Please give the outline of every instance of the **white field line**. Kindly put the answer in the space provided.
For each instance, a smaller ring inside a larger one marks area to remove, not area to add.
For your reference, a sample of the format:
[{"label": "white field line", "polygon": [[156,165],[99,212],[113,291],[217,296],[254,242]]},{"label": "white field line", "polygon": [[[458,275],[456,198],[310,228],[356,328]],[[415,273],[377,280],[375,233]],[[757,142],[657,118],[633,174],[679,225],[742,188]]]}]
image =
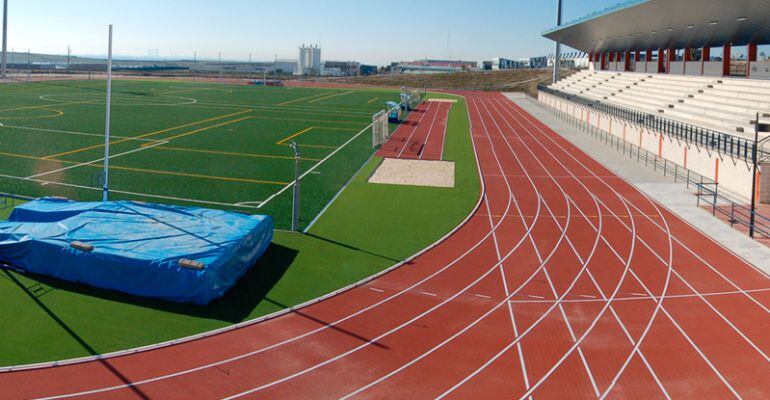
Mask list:
[{"label": "white field line", "polygon": [[414,126],[410,134],[407,138],[404,143],[404,145],[397,155],[396,158],[400,158],[405,150],[409,142],[413,136],[425,116],[431,108],[433,104],[434,103],[429,103],[425,110],[420,117]]},{"label": "white field line", "polygon": [[[104,134],[87,133],[83,132],[49,129],[43,128],[27,127],[14,125],[0,124],[0,127],[6,128],[10,128],[22,130],[40,131],[41,132],[64,134],[104,138]],[[111,137],[118,139],[125,139],[144,142],[155,142],[158,140],[148,139],[144,139],[128,137],[127,136],[111,135]]]},{"label": "white field line", "polygon": [[[116,357],[160,348],[200,339],[210,336],[224,333],[286,314],[295,310],[303,308],[361,286],[394,270],[425,253],[437,246],[465,225],[477,212],[481,204],[481,195],[476,205],[461,224],[428,247],[419,252],[410,258],[395,265],[379,273],[314,300],[268,315],[228,327],[193,336],[139,348],[107,354],[101,356],[87,357],[65,361],[1,368],[0,371],[10,371],[41,368],[85,362]],[[322,327],[276,344],[244,354],[190,369],[135,382],[92,390],[49,397],[46,399],[58,399],[75,397],[107,392],[137,386],[181,376],[246,358],[267,351],[312,335],[353,318],[410,291],[421,284],[428,281],[454,265],[477,248],[491,236],[492,232],[488,232],[469,249],[450,263],[420,281],[385,299]],[[476,147],[473,146],[477,170],[481,174],[481,167]],[[482,178],[480,182],[482,196],[486,191],[485,182]],[[506,212],[510,209],[511,201],[510,195]],[[495,227],[495,231],[502,223],[502,218]],[[468,122],[472,129],[472,121]],[[523,243],[524,237],[519,243]],[[536,215],[535,221],[539,220]]]},{"label": "white field line", "polygon": [[[327,161],[337,153],[347,146],[348,144],[352,142],[374,125],[370,123],[369,125],[368,125],[325,157],[314,165],[299,177],[300,182],[305,176],[311,173],[321,165]],[[264,200],[257,208],[261,208],[268,204],[276,197],[295,185],[297,181],[292,181],[281,189]]]},{"label": "white field line", "polygon": [[[531,234],[534,224],[533,224],[519,241],[505,256],[482,275],[462,289],[433,307],[396,327],[364,343],[357,347],[312,366],[277,380],[265,384],[236,394],[224,399],[226,400],[237,398],[257,392],[290,380],[337,361],[338,360],[356,352],[408,326],[457,298],[480,282],[492,273],[520,247]],[[507,298],[492,308],[489,312],[457,334],[458,335],[475,325],[498,308],[507,303]],[[542,269],[543,265],[540,266],[516,291],[520,290],[536,277],[538,272]],[[506,181],[506,185],[509,193],[508,204],[505,214],[507,214],[512,199],[514,200],[510,184]],[[562,236],[553,249],[546,262],[555,254],[564,236],[564,232]],[[486,236],[487,239],[505,219],[501,219],[495,229]],[[494,152],[493,154],[496,159],[499,168],[502,170],[502,165]],[[540,208],[538,202],[538,217]]]},{"label": "white field line", "polygon": [[[660,309],[664,313],[712,370],[720,379],[731,392],[739,398],[740,397],[735,390],[707,357],[702,352],[677,322],[662,305],[662,298],[659,303],[661,305]],[[528,121],[547,138],[569,157],[582,166],[589,174],[594,172],[570,153],[559,143],[542,131],[542,129],[534,123],[525,114],[524,119]],[[626,207],[631,206],[640,212],[639,208],[623,196],[604,180],[599,179],[605,186],[615,193],[618,198],[622,200]],[[609,387],[603,395],[606,396],[624,371],[630,361],[626,360],[624,367],[619,371]],[[640,243],[644,244],[659,260],[665,264],[665,260],[641,238],[639,238]],[[656,210],[662,217],[663,214],[656,203],[647,196],[642,193],[644,197]],[[634,277],[651,297],[653,295],[650,291],[632,270],[631,272]],[[666,226],[665,232],[667,232],[672,247],[674,237],[670,234],[665,216],[663,219]],[[538,140],[538,142],[556,161],[560,160],[554,156],[547,147]],[[626,223],[616,215],[613,216],[627,229],[629,229]],[[668,273],[678,274],[669,263]],[[709,304],[702,296],[702,295],[693,289],[690,289],[705,302]],[[601,200],[597,199],[608,211],[613,212]],[[637,349],[644,339],[643,335],[637,343]],[[686,280],[679,276],[682,281],[689,284]],[[519,111],[513,108],[519,115],[523,115]],[[633,351],[628,358],[630,359],[634,355]],[[653,220],[645,215],[646,219]],[[614,248],[610,247],[614,253]],[[648,331],[646,329],[644,336]],[[651,325],[652,319],[649,324]],[[733,325],[728,321],[731,326]]]},{"label": "white field line", "polygon": [[[111,189],[110,192],[120,194],[142,197],[192,203],[199,204],[220,206],[227,207],[256,209],[256,207],[248,206],[240,206],[236,204],[201,200],[177,197],[159,195],[143,193],[118,190]],[[10,179],[36,182],[42,184],[68,187],[101,192],[103,188],[96,188],[87,186],[54,181],[20,177],[6,174],[0,174],[0,177]],[[46,366],[62,365],[65,362],[59,362],[55,363],[49,363],[33,364],[30,366],[6,367],[0,367],[0,372],[12,370],[36,368]],[[78,361],[104,358],[106,356],[95,357],[78,358]]]},{"label": "white field line", "polygon": [[361,171],[373,158],[376,154],[376,152],[372,152],[370,156],[358,169],[348,180],[340,189],[335,195],[313,219],[303,231],[303,233],[307,233],[336,201],[341,195],[349,186],[352,182],[358,176]]},{"label": "white field line", "polygon": [[[24,179],[33,179],[38,178],[81,167],[105,161],[105,157],[90,161],[72,165],[54,170],[41,173],[29,176]],[[112,155],[109,156],[110,160],[149,149],[162,145],[167,144],[169,141],[159,141],[159,142],[148,145],[144,147],[140,147],[129,151]]]},{"label": "white field line", "polygon": [[[343,397],[343,399],[351,397],[387,379],[411,366],[443,347],[475,326],[486,318],[502,306],[506,304],[532,281],[556,253],[566,235],[566,228],[561,234],[552,251],[545,260],[520,286],[484,314],[471,323],[442,342],[395,370]],[[531,326],[515,339],[516,343],[520,342],[524,336],[536,328],[537,325],[545,319],[556,306],[552,304]],[[489,135],[489,132],[483,119],[481,119],[482,124],[487,135],[485,135],[492,148],[492,154],[495,158],[498,168],[502,171],[502,164],[497,154],[496,146]],[[562,297],[562,300],[577,282],[577,279],[590,261],[599,243],[598,235],[591,255],[573,281]],[[544,201],[535,187],[533,188],[538,194],[538,209],[536,221],[539,221],[540,208]],[[470,113],[470,105],[474,105],[481,114],[476,104],[474,99],[469,99],[469,115]],[[505,179],[506,186],[510,187],[510,183]],[[531,236],[531,233],[524,238]],[[529,229],[531,230],[535,223]]]},{"label": "white field line", "polygon": [[438,108],[439,109],[434,116],[430,127],[422,148],[419,155],[419,159],[422,159],[425,150],[428,144],[430,138],[433,132],[434,128],[442,107],[440,104]]}]

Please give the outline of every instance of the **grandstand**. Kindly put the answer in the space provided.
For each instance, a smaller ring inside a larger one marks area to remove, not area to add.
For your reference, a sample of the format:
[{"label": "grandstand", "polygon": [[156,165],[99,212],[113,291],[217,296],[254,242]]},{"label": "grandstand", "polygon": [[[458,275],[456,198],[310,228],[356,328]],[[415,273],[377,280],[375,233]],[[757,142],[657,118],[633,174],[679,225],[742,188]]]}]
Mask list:
[{"label": "grandstand", "polygon": [[[770,16],[770,7],[767,2],[755,0],[723,1],[695,0],[632,0],[548,30],[543,35],[589,55],[589,68],[546,87],[540,87],[539,99],[562,111],[568,110],[571,116],[644,148],[644,134],[658,139],[650,141],[647,149],[685,169],[693,169],[744,199],[753,198],[770,199],[770,191],[764,186],[752,190],[752,183],[761,181],[761,167],[754,177],[752,167],[755,161],[761,164],[766,153],[762,145],[768,135],[760,133],[755,140],[755,126],[770,119],[770,81],[760,80],[770,77],[770,61],[760,59],[760,46],[770,44],[770,30],[766,23]],[[639,137],[628,138],[631,131],[639,133]],[[755,147],[760,157],[754,157]]]}]

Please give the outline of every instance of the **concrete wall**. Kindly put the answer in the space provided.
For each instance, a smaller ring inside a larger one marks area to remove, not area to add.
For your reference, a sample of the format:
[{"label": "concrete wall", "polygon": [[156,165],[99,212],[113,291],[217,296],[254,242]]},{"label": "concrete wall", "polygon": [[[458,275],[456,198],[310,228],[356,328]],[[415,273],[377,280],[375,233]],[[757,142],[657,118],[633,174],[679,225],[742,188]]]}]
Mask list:
[{"label": "concrete wall", "polygon": [[673,75],[682,75],[684,72],[684,62],[678,61],[674,62],[670,62],[670,69],[669,73]]},{"label": "concrete wall", "polygon": [[[721,154],[715,150],[686,142],[632,123],[628,121],[608,116],[593,109],[543,92],[539,92],[538,101],[567,113],[580,120],[642,148],[694,172],[720,183],[720,189],[724,189],[747,200],[751,195],[751,181],[752,169],[750,163],[727,155]],[[763,187],[761,197],[770,201],[770,181]],[[766,180],[770,180],[770,174]]]},{"label": "concrete wall", "polygon": [[708,61],[704,63],[704,76],[722,76],[723,70],[723,63],[720,61]]},{"label": "concrete wall", "polygon": [[685,63],[685,75],[689,75],[700,76],[701,74],[701,61],[690,61]]}]

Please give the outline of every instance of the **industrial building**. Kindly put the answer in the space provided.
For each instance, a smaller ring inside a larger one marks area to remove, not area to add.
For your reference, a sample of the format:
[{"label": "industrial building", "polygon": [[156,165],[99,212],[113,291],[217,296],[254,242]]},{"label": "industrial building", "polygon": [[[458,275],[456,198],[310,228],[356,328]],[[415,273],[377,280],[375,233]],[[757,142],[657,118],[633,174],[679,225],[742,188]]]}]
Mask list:
[{"label": "industrial building", "polygon": [[298,65],[296,73],[298,75],[322,75],[321,48],[317,45],[312,45],[308,46],[302,45],[299,49],[299,56]]}]

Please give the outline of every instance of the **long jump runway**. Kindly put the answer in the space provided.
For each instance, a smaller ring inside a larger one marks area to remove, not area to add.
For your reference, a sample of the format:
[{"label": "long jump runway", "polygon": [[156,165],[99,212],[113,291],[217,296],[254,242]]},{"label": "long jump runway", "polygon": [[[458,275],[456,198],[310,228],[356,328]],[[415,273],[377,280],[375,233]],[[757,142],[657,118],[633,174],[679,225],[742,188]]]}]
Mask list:
[{"label": "long jump runway", "polygon": [[475,147],[484,184],[483,196],[473,215],[446,240],[404,266],[347,292],[281,317],[195,341],[119,357],[64,366],[0,374],[0,398],[234,399],[293,398],[467,398],[471,399],[680,398],[715,399],[740,398],[770,398],[770,279],[709,239],[617,177],[500,94],[466,93]]}]

